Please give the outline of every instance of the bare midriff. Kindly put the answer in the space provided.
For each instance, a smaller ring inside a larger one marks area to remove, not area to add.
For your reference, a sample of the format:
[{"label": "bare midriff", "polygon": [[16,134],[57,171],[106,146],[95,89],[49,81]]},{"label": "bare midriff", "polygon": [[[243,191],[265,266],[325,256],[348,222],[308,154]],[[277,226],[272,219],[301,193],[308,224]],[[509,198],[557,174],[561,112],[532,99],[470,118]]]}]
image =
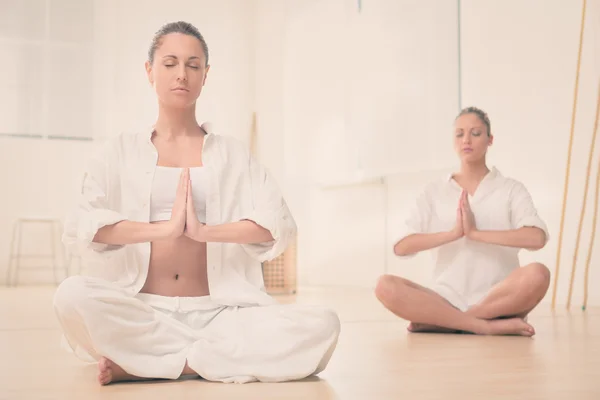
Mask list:
[{"label": "bare midriff", "polygon": [[171,297],[194,297],[205,296],[209,294],[207,274],[206,243],[197,242],[184,235],[177,238],[158,240],[151,243],[151,251],[148,275],[141,292]]}]

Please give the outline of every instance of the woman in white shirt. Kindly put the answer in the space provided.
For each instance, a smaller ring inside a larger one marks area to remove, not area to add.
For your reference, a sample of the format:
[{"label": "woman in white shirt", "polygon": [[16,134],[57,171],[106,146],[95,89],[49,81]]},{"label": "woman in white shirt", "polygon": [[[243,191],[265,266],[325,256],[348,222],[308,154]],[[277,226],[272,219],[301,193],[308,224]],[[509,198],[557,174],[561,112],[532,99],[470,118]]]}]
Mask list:
[{"label": "woman in white shirt", "polygon": [[149,378],[177,379],[182,375],[198,375],[208,380],[225,382],[280,381],[299,379],[318,373],[325,368],[336,346],[340,328],[339,318],[332,310],[316,306],[281,305],[265,292],[261,264],[282,253],[296,233],[296,224],[275,182],[241,142],[214,133],[210,124],[199,125],[195,118],[195,105],[205,83],[209,69],[207,43],[194,26],[183,21],[164,25],[153,40],[146,65],[147,75],[158,96],[159,112],[154,129],[136,134],[123,134],[111,140],[94,156],[85,172],[77,207],[67,220],[63,240],[69,249],[82,254],[87,274],[66,279],[59,287],[54,299],[55,310],[70,349],[84,359],[98,363],[100,383]]},{"label": "woman in white shirt", "polygon": [[396,256],[407,258],[426,250],[432,251],[435,265],[432,288],[427,288],[397,276],[383,275],[377,283],[376,295],[383,305],[401,318],[411,321],[408,330],[414,332],[468,332],[478,334],[533,336],[535,332],[533,327],[526,322],[526,316],[543,298],[549,286],[550,274],[547,267],[537,262],[520,267],[518,255],[520,249],[539,250],[549,241],[547,227],[538,215],[529,193],[522,183],[502,175],[497,169],[486,167],[486,151],[493,142],[489,118],[483,111],[471,106],[461,112],[455,121],[454,147],[461,161],[460,172],[428,184],[417,199],[406,220],[394,248]]}]

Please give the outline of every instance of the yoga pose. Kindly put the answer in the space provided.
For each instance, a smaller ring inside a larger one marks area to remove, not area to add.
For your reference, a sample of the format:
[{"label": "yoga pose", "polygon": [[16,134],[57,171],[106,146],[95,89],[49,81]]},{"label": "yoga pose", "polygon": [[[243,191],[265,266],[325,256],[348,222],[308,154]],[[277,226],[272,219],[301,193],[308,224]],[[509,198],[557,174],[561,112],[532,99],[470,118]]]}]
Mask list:
[{"label": "yoga pose", "polygon": [[284,251],[296,233],[296,224],[275,182],[240,141],[214,133],[210,125],[196,123],[195,105],[205,83],[209,68],[207,43],[195,27],[184,21],[166,24],[154,37],[146,64],[147,76],[158,97],[159,111],[154,128],[146,132],[122,135],[108,141],[91,161],[85,172],[77,207],[67,220],[63,240],[70,249],[82,255],[87,273],[64,280],[55,294],[54,307],[70,350],[84,359],[98,363],[100,383],[151,378],[176,379],[183,375],[199,376],[212,381],[244,383],[254,381],[277,382],[300,379],[320,372],[325,368],[336,346],[340,328],[336,313],[321,306],[281,305],[265,292],[261,265]]},{"label": "yoga pose", "polygon": [[466,332],[478,334],[531,336],[535,334],[534,328],[526,322],[526,316],[543,298],[549,286],[550,274],[547,267],[539,263],[520,266],[518,255],[520,249],[539,250],[549,241],[547,227],[538,214],[528,191],[520,181],[503,176],[496,168],[489,169],[486,165],[486,154],[494,139],[488,117],[482,110],[472,107],[463,110],[455,121],[454,146],[461,162],[460,172],[426,185],[408,216],[393,250],[397,256],[407,258],[426,250],[432,250],[435,264],[433,288],[429,289],[397,276],[385,275],[378,280],[376,295],[383,305],[398,316],[411,322],[407,330],[414,332]]}]

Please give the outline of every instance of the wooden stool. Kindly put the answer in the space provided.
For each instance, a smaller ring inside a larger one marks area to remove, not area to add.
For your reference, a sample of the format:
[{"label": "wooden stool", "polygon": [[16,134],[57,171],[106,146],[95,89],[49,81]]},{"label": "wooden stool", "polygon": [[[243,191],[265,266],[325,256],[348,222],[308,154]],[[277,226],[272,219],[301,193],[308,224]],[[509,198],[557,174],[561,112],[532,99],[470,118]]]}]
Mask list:
[{"label": "wooden stool", "polygon": [[[58,276],[58,269],[64,269],[67,277],[69,274],[69,264],[66,260],[64,249],[60,240],[60,233],[62,225],[61,221],[57,218],[41,217],[22,217],[17,219],[14,224],[6,279],[6,286],[16,286],[18,282],[19,273],[22,267],[21,261],[26,258],[47,259],[51,259],[55,282],[57,285],[61,281]],[[38,255],[34,254],[25,254],[22,249],[23,239],[23,225],[33,225],[38,224],[47,225],[49,229],[48,233],[51,245],[51,253]],[[57,245],[61,248],[60,252],[62,256],[62,264],[57,258]],[[30,269],[48,268],[46,267],[24,267]]]}]

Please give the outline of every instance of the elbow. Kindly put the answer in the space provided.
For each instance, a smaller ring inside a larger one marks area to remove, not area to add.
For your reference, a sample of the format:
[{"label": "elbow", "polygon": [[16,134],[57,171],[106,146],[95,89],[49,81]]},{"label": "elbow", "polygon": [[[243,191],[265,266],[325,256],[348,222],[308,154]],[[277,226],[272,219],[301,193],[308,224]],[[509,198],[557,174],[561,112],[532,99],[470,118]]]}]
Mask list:
[{"label": "elbow", "polygon": [[544,248],[546,244],[546,239],[545,234],[543,234],[535,241],[534,246],[534,250],[540,250]]},{"label": "elbow", "polygon": [[536,234],[532,236],[530,246],[529,244],[528,249],[532,251],[536,251],[540,250],[544,248],[547,242],[547,240],[545,232],[541,230],[537,230]]},{"label": "elbow", "polygon": [[395,245],[393,249],[394,255],[399,257],[406,256],[406,254],[403,248],[397,245]]},{"label": "elbow", "polygon": [[62,230],[61,240],[62,244],[69,253],[79,254],[82,247],[82,245],[85,241],[80,231],[77,222],[69,219],[63,224],[63,232]]},{"label": "elbow", "polygon": [[411,253],[403,241],[399,241],[401,242],[396,243],[393,248],[394,255],[398,256],[399,257],[406,257],[410,255],[411,255]]},{"label": "elbow", "polygon": [[78,240],[74,236],[64,232],[61,238],[62,245],[67,252],[71,254],[80,255],[80,249]]},{"label": "elbow", "polygon": [[262,243],[266,243],[273,242],[275,239],[270,230],[267,229],[262,227],[259,227],[261,231],[261,235],[262,239],[260,242]]},{"label": "elbow", "polygon": [[[287,239],[284,240],[289,241],[293,240],[297,237],[298,231],[298,227],[295,220],[289,211],[280,219],[279,225],[279,236]],[[273,236],[273,240],[275,240]]]},{"label": "elbow", "polygon": [[292,218],[291,217],[290,229],[289,227],[291,237],[296,238],[296,237],[298,233],[298,228],[296,223],[294,219]]}]

